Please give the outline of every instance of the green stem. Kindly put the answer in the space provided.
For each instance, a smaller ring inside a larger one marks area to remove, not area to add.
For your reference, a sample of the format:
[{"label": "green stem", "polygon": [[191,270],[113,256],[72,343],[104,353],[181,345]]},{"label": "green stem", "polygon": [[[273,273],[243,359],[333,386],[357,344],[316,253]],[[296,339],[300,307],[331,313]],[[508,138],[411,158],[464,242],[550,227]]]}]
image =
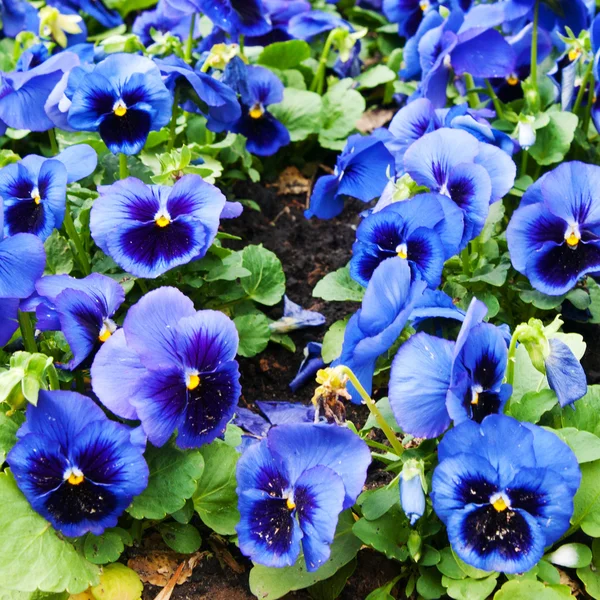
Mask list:
[{"label": "green stem", "polygon": [[395,453],[400,457],[404,451],[404,448],[397,438],[395,434],[381,413],[373,400],[356,377],[351,369],[341,365],[340,370],[345,374],[356,389],[375,418],[381,429],[390,443]]},{"label": "green stem", "polygon": [[25,350],[30,353],[35,353],[38,351],[35,339],[35,334],[29,313],[25,312],[19,311],[18,316],[18,320]]},{"label": "green stem", "polygon": [[194,13],[191,18],[189,32],[188,37],[186,43],[184,54],[184,59],[186,63],[191,63],[192,59],[192,53],[194,37],[195,29],[196,18],[196,14]]},{"label": "green stem", "polygon": [[465,247],[460,255],[462,265],[463,273],[467,276],[471,276],[470,265],[470,256],[469,252],[468,247]]},{"label": "green stem", "polygon": [[124,179],[128,177],[129,175],[129,171],[127,161],[127,155],[121,153],[120,155],[119,153],[119,177],[120,179]]},{"label": "green stem", "polygon": [[528,159],[529,155],[527,151],[528,150],[523,149],[522,151],[521,164],[521,176],[522,176],[526,175],[528,163]]},{"label": "green stem", "polygon": [[467,97],[470,108],[474,109],[478,107],[480,103],[479,97],[476,91],[474,80],[471,74],[465,72],[464,77],[465,83],[467,90]]},{"label": "green stem", "polygon": [[594,61],[589,61],[588,65],[581,83],[577,97],[572,110],[573,114],[578,114],[581,105],[584,97],[588,82],[592,76],[593,71],[593,67]]},{"label": "green stem", "polygon": [[587,138],[591,116],[592,107],[594,103],[595,89],[595,79],[592,74],[589,85],[588,99],[586,109],[584,114],[583,127],[583,131]]},{"label": "green stem", "polygon": [[138,284],[143,294],[147,294],[149,290],[144,280],[139,278],[135,280]]},{"label": "green stem", "polygon": [[85,277],[91,273],[91,267],[87,253],[85,250],[83,243],[75,227],[68,203],[67,202],[63,224],[66,232],[68,236],[74,244],[77,252],[77,257]]},{"label": "green stem", "polygon": [[55,130],[53,128],[48,130],[48,133],[51,149],[53,156],[56,156],[59,152],[59,150],[56,138]]},{"label": "green stem", "polygon": [[498,119],[504,119],[502,105],[493,88],[490,82],[486,78],[485,83],[487,92],[491,99],[495,108]]},{"label": "green stem", "polygon": [[519,334],[519,332],[515,331],[511,339],[508,352],[508,359],[506,373],[505,377],[506,383],[512,385],[514,380],[515,364],[515,356]]},{"label": "green stem", "polygon": [[173,149],[175,143],[176,135],[177,120],[179,115],[179,108],[180,88],[176,86],[174,94],[172,112],[172,117],[170,123],[170,135],[167,147],[168,152]]},{"label": "green stem", "polygon": [[245,37],[242,33],[239,36],[239,46],[240,56],[243,60],[246,59],[245,54]]},{"label": "green stem", "polygon": [[323,93],[325,74],[330,51],[332,46],[335,33],[333,29],[329,34],[325,42],[323,49],[314,78],[311,84],[310,91],[317,92],[320,96]]},{"label": "green stem", "polygon": [[532,35],[531,58],[530,75],[536,94],[538,94],[537,68],[538,50],[538,34],[539,12],[539,0],[536,0],[534,10],[534,15]]},{"label": "green stem", "polygon": [[57,372],[54,364],[50,364],[47,370],[47,374],[49,383],[49,390],[60,390],[60,384]]}]

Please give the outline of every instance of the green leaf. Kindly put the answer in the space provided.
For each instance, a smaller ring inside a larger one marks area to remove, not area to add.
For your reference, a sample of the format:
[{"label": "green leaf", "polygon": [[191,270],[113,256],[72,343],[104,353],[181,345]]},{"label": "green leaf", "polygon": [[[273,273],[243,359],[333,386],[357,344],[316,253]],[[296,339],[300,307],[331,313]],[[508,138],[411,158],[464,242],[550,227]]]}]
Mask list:
[{"label": "green leaf", "polygon": [[313,600],[336,600],[340,595],[348,580],[355,571],[357,560],[353,559],[341,568],[333,575],[327,579],[316,583],[307,590]]},{"label": "green leaf", "polygon": [[573,597],[568,586],[558,585],[551,585],[547,586],[540,582],[533,579],[520,578],[507,581],[502,587],[494,596],[494,600],[562,600]]},{"label": "green leaf", "polygon": [[529,150],[530,155],[534,158],[539,165],[544,166],[556,163],[562,161],[570,148],[578,122],[578,117],[570,112],[549,112],[550,119],[547,125],[537,131],[536,143]]},{"label": "green leaf", "polygon": [[166,445],[161,448],[149,447],[146,453],[146,458],[150,471],[148,486],[141,495],[137,496],[127,511],[136,519],[162,519],[184,507],[187,499],[192,497],[196,489],[197,482],[203,474],[204,464],[203,456],[198,450],[186,451],[180,450],[170,445]]},{"label": "green leaf", "polygon": [[518,420],[533,423],[538,423],[543,414],[551,410],[558,402],[555,392],[549,389],[544,389],[539,392],[529,392],[525,394],[517,401],[510,403],[510,414]]},{"label": "green leaf", "polygon": [[48,522],[34,511],[18,488],[11,473],[6,471],[0,475],[0,506],[4,507],[0,514],[0,581],[3,588],[27,592],[32,592],[38,589],[48,592],[60,592],[67,591],[72,594],[80,593],[98,581],[99,569],[78,553],[71,544],[56,533]]},{"label": "green leaf", "polygon": [[242,279],[241,284],[249,298],[261,304],[271,306],[277,304],[282,298],[285,291],[285,277],[281,263],[275,254],[261,245],[246,246],[242,253],[242,266],[250,271],[251,275]]},{"label": "green leaf", "polygon": [[[402,431],[397,424],[388,399],[387,397],[375,402],[381,414],[390,427],[397,433],[402,433]],[[380,428],[374,415],[369,413],[369,416],[361,431],[366,431],[373,428],[381,429]]]},{"label": "green leaf", "polygon": [[322,127],[319,134],[319,142],[323,147],[336,150],[342,149],[349,134],[355,130],[356,123],[363,113],[366,107],[366,101],[360,93],[352,88],[354,84],[353,79],[344,79],[329,89],[323,98],[322,111]]},{"label": "green leaf", "polygon": [[588,566],[592,561],[592,551],[588,546],[578,543],[569,543],[561,546],[551,553],[543,557],[549,562],[556,565],[569,568],[582,568]]},{"label": "green leaf", "polygon": [[321,354],[324,362],[328,364],[340,356],[342,348],[345,330],[348,322],[348,318],[336,321],[331,326],[324,336],[323,341]]},{"label": "green leaf", "polygon": [[193,526],[189,524],[182,524],[175,522],[161,523],[158,528],[164,541],[170,548],[176,552],[184,554],[191,554],[197,551],[201,545],[201,537],[197,529]]},{"label": "green leaf", "polygon": [[570,427],[551,431],[560,437],[563,441],[569,445],[575,454],[579,463],[593,462],[600,459],[600,438],[590,432],[584,431],[580,431],[575,428]]},{"label": "green leaf", "polygon": [[258,57],[258,64],[269,67],[273,67],[280,70],[291,69],[310,57],[311,53],[310,47],[308,43],[302,40],[291,40],[287,41],[274,43],[267,46]]},{"label": "green leaf", "polygon": [[297,561],[292,567],[272,568],[259,565],[255,565],[250,572],[250,590],[258,598],[262,600],[276,600],[283,597],[291,591],[302,589],[313,585],[319,581],[326,580],[354,558],[361,546],[361,541],[351,532],[354,520],[349,509],[340,515],[338,524],[331,550],[331,556],[323,566],[314,572],[307,572],[304,560],[304,555],[302,551]]},{"label": "green leaf", "polygon": [[321,280],[317,284],[313,290],[313,296],[328,301],[350,301],[361,302],[364,295],[365,289],[351,278],[348,267],[344,267],[328,274]]},{"label": "green leaf", "polygon": [[436,600],[445,594],[445,589],[441,582],[441,576],[439,572],[432,568],[428,568],[428,569],[420,567],[419,569],[420,575],[416,585],[417,592],[426,600]]},{"label": "green leaf", "polygon": [[466,574],[459,565],[450,547],[447,547],[440,551],[440,562],[436,565],[439,571],[445,576],[455,580],[464,579],[468,576]]},{"label": "green leaf", "polygon": [[397,77],[396,73],[386,66],[379,64],[360,74],[355,80],[358,84],[358,89],[367,89],[374,88],[378,86],[395,80]]},{"label": "green leaf", "polygon": [[361,506],[362,515],[368,520],[372,520],[377,519],[385,514],[393,506],[399,502],[400,496],[398,482],[393,485],[388,485],[372,490],[367,490],[360,495],[357,501],[358,505]]},{"label": "green leaf", "polygon": [[455,580],[445,576],[442,579],[442,585],[446,587],[447,595],[456,600],[485,600],[493,591],[497,584],[498,573],[494,573],[488,577],[483,579],[474,579],[468,578],[460,580]]},{"label": "green leaf", "polygon": [[124,550],[125,546],[132,544],[132,539],[129,533],[123,529],[119,528],[113,528],[105,531],[102,535],[98,536],[89,533],[84,537],[83,551],[86,559],[95,564],[101,565],[117,561]]},{"label": "green leaf", "polygon": [[273,116],[283,123],[288,130],[292,141],[301,141],[305,139],[310,135],[319,132],[321,128],[321,123],[322,99],[320,95],[313,92],[296,89],[287,87],[284,91],[284,96],[282,102],[270,106],[269,109]]},{"label": "green leaf", "polygon": [[44,274],[48,275],[69,274],[72,270],[74,266],[74,259],[72,251],[68,241],[55,229],[44,244],[47,259]]},{"label": "green leaf", "polygon": [[353,532],[363,543],[372,547],[376,550],[383,553],[389,558],[397,559],[402,562],[408,558],[409,553],[406,545],[411,531],[409,523],[400,506],[396,505],[382,516],[377,519],[370,521],[364,518],[359,519],[353,526]]},{"label": "green leaf", "polygon": [[263,313],[252,313],[254,314],[243,315],[235,318],[234,323],[237,329],[240,340],[239,339],[238,355],[245,357],[252,357],[263,351],[267,346],[271,336],[271,331],[269,327],[269,321]]},{"label": "green leaf", "polygon": [[57,593],[49,593],[37,591],[33,592],[27,592],[11,591],[0,589],[0,600],[72,600],[79,600],[79,597],[72,597],[67,592]]},{"label": "green leaf", "polygon": [[571,521],[573,528],[580,527],[586,533],[592,537],[600,537],[600,461],[581,464],[582,481],[574,499],[574,511]]},{"label": "green leaf", "polygon": [[210,269],[203,278],[209,282],[221,280],[226,281],[233,281],[239,278],[247,277],[252,273],[242,266],[242,252],[235,252],[223,258],[221,262]]},{"label": "green leaf", "polygon": [[0,411],[0,466],[5,462],[8,453],[16,443],[17,439],[15,434],[24,420],[24,414],[20,411],[16,411],[10,417]]},{"label": "green leaf", "polygon": [[209,445],[202,447],[200,451],[204,457],[205,467],[202,477],[198,483],[197,490],[193,497],[194,507],[203,522],[218,533],[224,535],[234,535],[235,527],[239,520],[239,513],[237,509],[236,476],[236,466],[239,455],[236,450],[220,440],[216,440]]},{"label": "green leaf", "polygon": [[588,595],[597,600],[600,600],[600,572],[591,566],[577,569],[577,575],[584,585]]},{"label": "green leaf", "polygon": [[90,591],[95,600],[140,600],[143,590],[143,585],[137,573],[124,565],[119,563],[114,563],[104,567],[100,579],[100,583],[96,586],[92,587]]},{"label": "green leaf", "polygon": [[600,436],[600,385],[588,386],[587,394],[582,398],[573,404],[574,410],[566,410],[562,411],[561,418],[563,427],[572,427],[582,431],[587,431],[597,436]]},{"label": "green leaf", "polygon": [[194,514],[194,510],[193,501],[190,499],[188,499],[185,504],[183,508],[171,514],[171,515],[177,522],[182,524],[186,524],[190,522]]}]

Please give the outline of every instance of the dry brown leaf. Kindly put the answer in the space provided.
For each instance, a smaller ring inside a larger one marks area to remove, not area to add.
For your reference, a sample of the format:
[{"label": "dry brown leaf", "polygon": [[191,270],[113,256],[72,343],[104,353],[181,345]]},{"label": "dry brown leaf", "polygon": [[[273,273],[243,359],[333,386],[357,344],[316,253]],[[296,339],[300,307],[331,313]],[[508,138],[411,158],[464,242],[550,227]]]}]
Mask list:
[{"label": "dry brown leaf", "polygon": [[281,172],[276,182],[271,186],[276,188],[278,195],[303,195],[308,193],[311,184],[310,179],[306,178],[295,166],[289,166]]},{"label": "dry brown leaf", "polygon": [[228,549],[224,540],[219,536],[215,534],[211,534],[208,541],[215,555],[221,566],[225,571],[225,567],[227,567],[237,574],[242,574],[246,568],[238,563]]},{"label": "dry brown leaf", "polygon": [[366,112],[361,116],[356,125],[357,130],[363,133],[370,133],[376,129],[385,125],[391,120],[395,113],[394,109],[376,108],[377,109],[370,110]]},{"label": "dry brown leaf", "polygon": [[209,553],[205,552],[198,552],[188,557],[174,552],[166,551],[149,551],[145,553],[129,559],[127,565],[137,573],[142,581],[156,586],[163,587],[167,585],[170,579],[176,571],[183,557],[183,568],[177,582],[179,584],[186,582],[191,576],[194,568],[201,559]]},{"label": "dry brown leaf", "polygon": [[155,600],[170,600],[173,591],[182,573],[185,566],[185,560],[179,566],[162,591],[156,596]]}]

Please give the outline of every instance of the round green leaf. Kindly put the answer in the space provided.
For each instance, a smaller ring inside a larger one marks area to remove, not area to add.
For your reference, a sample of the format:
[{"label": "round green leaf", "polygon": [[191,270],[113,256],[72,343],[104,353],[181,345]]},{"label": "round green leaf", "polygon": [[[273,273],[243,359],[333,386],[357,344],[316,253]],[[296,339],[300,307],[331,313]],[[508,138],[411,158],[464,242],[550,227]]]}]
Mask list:
[{"label": "round green leaf", "polygon": [[122,564],[118,563],[114,563],[104,567],[100,579],[100,583],[96,586],[92,587],[90,591],[95,600],[140,600],[143,589],[143,585],[136,572]]},{"label": "round green leaf", "polygon": [[248,297],[258,303],[270,306],[277,304],[282,298],[285,291],[285,277],[281,263],[275,254],[262,246],[251,245],[245,247],[242,253],[242,266],[249,271],[250,275],[241,279],[241,284]]},{"label": "round green leaf", "polygon": [[201,537],[198,531],[194,526],[187,524],[182,524],[175,522],[161,523],[158,528],[165,543],[174,551],[184,554],[190,554],[195,552],[200,548],[201,542]]}]

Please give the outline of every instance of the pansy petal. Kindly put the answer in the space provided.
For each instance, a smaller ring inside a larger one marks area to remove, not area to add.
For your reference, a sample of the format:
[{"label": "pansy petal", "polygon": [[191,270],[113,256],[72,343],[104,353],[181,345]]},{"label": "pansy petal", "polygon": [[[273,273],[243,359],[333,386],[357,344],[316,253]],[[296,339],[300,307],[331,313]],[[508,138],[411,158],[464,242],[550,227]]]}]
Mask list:
[{"label": "pansy petal", "polygon": [[510,156],[503,150],[490,144],[485,143],[481,143],[480,151],[475,160],[476,164],[482,165],[486,170],[490,177],[492,186],[491,201],[492,203],[504,197],[512,188],[515,180],[516,172],[516,165]]},{"label": "pansy petal", "polygon": [[574,355],[570,348],[563,342],[556,338],[549,338],[550,354],[545,358],[544,362],[549,385],[556,392],[559,402],[562,407],[569,405],[583,397],[587,392],[587,382],[586,375],[579,361]]},{"label": "pansy petal", "polygon": [[19,326],[18,319],[19,299],[13,298],[0,298],[0,347],[1,347],[8,343],[18,328]]},{"label": "pansy petal", "polygon": [[487,29],[480,27],[467,30],[459,35],[457,45],[451,53],[452,66],[457,76],[468,72],[474,77],[492,78],[508,76],[515,71],[516,56],[514,50],[501,33],[493,29]]},{"label": "pansy petal", "polygon": [[36,280],[41,277],[45,266],[45,253],[43,245],[39,238],[33,235],[23,233],[15,235],[0,241],[0,298],[25,298],[33,293]]},{"label": "pansy petal", "polygon": [[311,195],[309,208],[305,212],[305,216],[308,218],[315,216],[321,219],[330,219],[335,217],[342,212],[344,205],[343,199],[338,192],[339,186],[339,179],[334,175],[324,175],[317,180]]},{"label": "pansy petal", "polygon": [[72,183],[84,178],[92,174],[96,168],[98,160],[97,153],[92,147],[87,144],[76,144],[67,148],[57,155],[54,159],[63,163],[66,168],[68,176],[67,183]]}]

